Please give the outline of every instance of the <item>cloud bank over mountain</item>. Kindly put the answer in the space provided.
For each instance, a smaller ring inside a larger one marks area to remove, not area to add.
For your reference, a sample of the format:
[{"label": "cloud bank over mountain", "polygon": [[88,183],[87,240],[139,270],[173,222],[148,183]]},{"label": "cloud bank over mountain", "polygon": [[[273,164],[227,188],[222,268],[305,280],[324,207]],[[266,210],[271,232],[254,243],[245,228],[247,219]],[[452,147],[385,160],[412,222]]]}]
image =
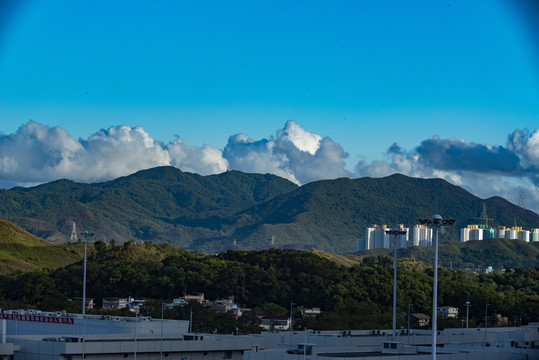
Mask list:
[{"label": "cloud bank over mountain", "polygon": [[517,200],[519,191],[523,190],[527,196],[523,205],[539,213],[539,130],[518,129],[509,134],[505,146],[472,143],[460,138],[441,139],[437,136],[424,140],[415,148],[407,150],[394,143],[388,149],[386,158],[369,162],[359,161],[352,170],[345,169],[345,161],[348,155],[343,148],[329,137],[310,132],[293,121],[288,121],[274,136],[256,140],[243,133],[231,135],[223,151],[208,144],[200,147],[188,145],[184,139],[177,138],[167,144],[155,140],[140,126],[133,127],[122,125],[100,130],[87,139],[74,140],[62,127],[49,127],[30,120],[12,134],[0,134],[0,187],[9,188],[17,185],[28,186],[63,178],[81,182],[97,182],[109,180],[155,166],[170,165],[185,171],[205,175],[223,172],[229,169],[259,173],[271,173],[301,184],[323,179],[331,179],[341,177],[381,177],[397,173],[418,177],[440,177],[465,188],[479,197],[501,196],[513,202]]}]

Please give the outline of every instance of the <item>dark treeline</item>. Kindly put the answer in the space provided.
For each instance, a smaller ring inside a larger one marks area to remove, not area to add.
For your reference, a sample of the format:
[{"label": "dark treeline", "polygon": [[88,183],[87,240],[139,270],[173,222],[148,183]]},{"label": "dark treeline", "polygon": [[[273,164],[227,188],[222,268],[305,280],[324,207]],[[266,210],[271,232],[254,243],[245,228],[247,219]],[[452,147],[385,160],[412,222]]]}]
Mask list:
[{"label": "dark treeline", "polygon": [[[234,296],[235,302],[242,307],[255,309],[238,320],[230,314],[216,314],[207,307],[196,304],[165,312],[165,317],[187,320],[192,310],[195,331],[244,332],[256,331],[257,320],[254,310],[267,311],[276,314],[288,314],[292,302],[297,320],[293,326],[300,328],[306,326],[310,329],[369,329],[390,328],[392,319],[393,263],[390,257],[365,258],[359,266],[345,267],[312,252],[291,250],[231,251],[212,256],[167,245],[125,243],[119,246],[96,241],[90,248],[87,266],[87,298],[94,298],[99,308],[103,297],[128,297],[150,299],[140,312],[155,317],[161,317],[161,303],[191,293],[204,293],[206,298],[212,300]],[[478,275],[467,271],[439,269],[439,306],[454,306],[459,308],[461,316],[466,314],[465,302],[470,300],[470,324],[480,326],[484,319],[485,303],[489,302],[489,313],[498,313],[508,317],[510,325],[539,320],[539,268]],[[50,311],[66,309],[70,312],[80,312],[82,303],[68,300],[82,296],[83,262],[58,269],[0,276],[0,305],[4,308],[33,308]],[[408,259],[399,259],[398,276],[398,325],[406,328],[408,305],[413,304],[412,311],[432,315],[432,267],[425,263]],[[299,309],[317,307],[323,311],[317,318],[299,319]],[[462,317],[440,322],[442,327],[460,327]]]}]

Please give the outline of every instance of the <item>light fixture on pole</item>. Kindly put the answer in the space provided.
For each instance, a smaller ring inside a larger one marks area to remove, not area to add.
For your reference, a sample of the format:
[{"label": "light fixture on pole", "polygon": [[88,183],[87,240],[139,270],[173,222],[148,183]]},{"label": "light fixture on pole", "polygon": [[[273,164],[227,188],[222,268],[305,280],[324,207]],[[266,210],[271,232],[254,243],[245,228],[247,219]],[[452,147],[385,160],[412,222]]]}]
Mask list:
[{"label": "light fixture on pole", "polygon": [[403,235],[407,233],[407,231],[400,228],[394,228],[396,229],[386,230],[386,234],[392,235],[394,243],[394,278],[393,301],[393,322],[392,337],[392,341],[396,341],[396,318],[397,286],[397,238],[396,240],[397,235]]},{"label": "light fixture on pole", "polygon": [[439,228],[444,226],[451,225],[456,221],[453,219],[448,219],[444,220],[440,215],[436,214],[430,219],[418,219],[419,223],[436,229],[434,245],[435,246],[434,263],[434,269],[433,300],[433,305],[432,328],[432,360],[436,360],[436,346],[437,324],[437,293],[438,271],[438,246]]},{"label": "light fixture on pole", "polygon": [[469,308],[471,305],[470,301],[466,301],[465,305],[467,309],[466,316],[466,329],[470,328],[469,327]]}]

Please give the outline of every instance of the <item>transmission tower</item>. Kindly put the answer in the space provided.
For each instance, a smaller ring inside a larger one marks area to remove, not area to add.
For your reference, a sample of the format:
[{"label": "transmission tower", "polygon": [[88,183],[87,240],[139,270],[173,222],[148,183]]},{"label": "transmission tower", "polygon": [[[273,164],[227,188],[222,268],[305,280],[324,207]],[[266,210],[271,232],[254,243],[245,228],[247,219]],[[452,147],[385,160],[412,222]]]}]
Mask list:
[{"label": "transmission tower", "polygon": [[77,237],[76,226],[75,222],[73,222],[72,233],[70,239],[71,241],[75,242],[79,239]]},{"label": "transmission tower", "polygon": [[476,219],[484,221],[486,227],[488,227],[488,221],[491,220],[495,220],[491,218],[488,218],[487,213],[486,207],[486,203],[483,203],[483,205],[482,212],[480,217],[473,217],[473,219]]},{"label": "transmission tower", "polygon": [[518,200],[518,206],[522,208],[524,208],[525,192],[522,190],[519,191]]}]

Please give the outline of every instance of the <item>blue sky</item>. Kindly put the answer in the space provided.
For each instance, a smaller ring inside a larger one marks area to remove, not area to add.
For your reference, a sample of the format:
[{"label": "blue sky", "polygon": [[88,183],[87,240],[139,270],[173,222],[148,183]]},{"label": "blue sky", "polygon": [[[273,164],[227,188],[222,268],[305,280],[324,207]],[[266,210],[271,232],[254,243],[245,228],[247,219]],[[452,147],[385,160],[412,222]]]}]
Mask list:
[{"label": "blue sky", "polygon": [[[395,172],[422,177],[442,177],[482,197],[500,195],[515,203],[520,190],[526,191],[526,206],[539,212],[539,131],[539,52],[536,21],[538,6],[532,1],[300,1],[291,2],[203,1],[7,1],[0,2],[0,105],[0,186],[31,185],[65,176],[78,181],[102,181],[155,165],[170,164],[187,171],[209,174],[232,168],[244,171],[276,173],[299,183],[342,176],[385,176]],[[92,177],[85,175],[87,167],[94,168]]]}]

